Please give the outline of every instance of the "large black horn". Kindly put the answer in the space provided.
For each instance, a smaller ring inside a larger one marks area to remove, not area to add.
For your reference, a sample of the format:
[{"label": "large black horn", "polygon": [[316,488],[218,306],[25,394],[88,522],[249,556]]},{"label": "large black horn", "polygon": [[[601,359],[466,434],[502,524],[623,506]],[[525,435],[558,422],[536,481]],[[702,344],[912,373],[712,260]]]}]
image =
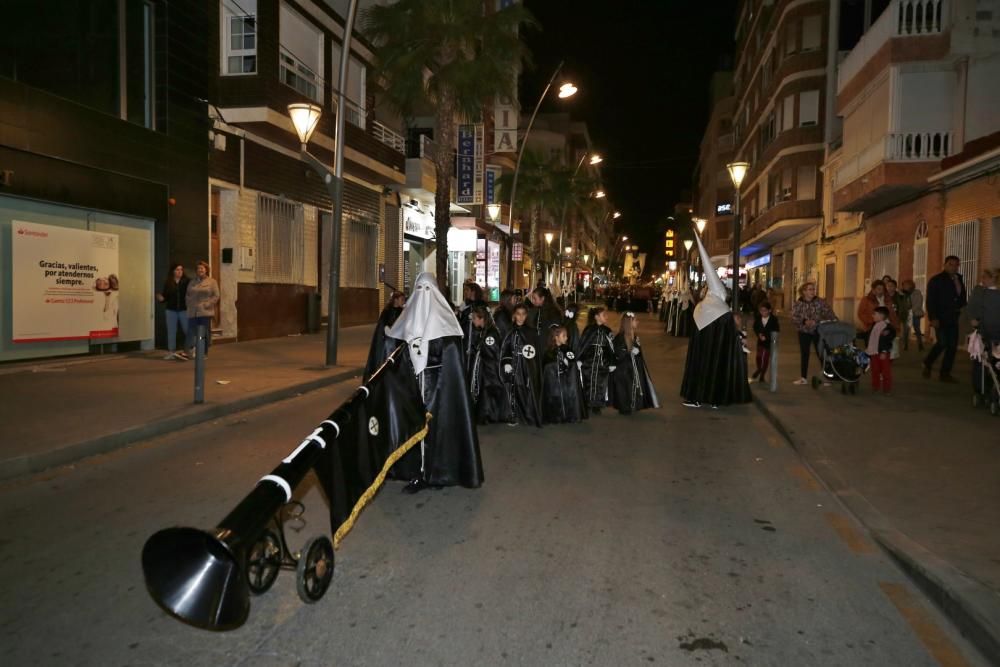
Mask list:
[{"label": "large black horn", "polygon": [[[147,539],[142,552],[142,565],[147,588],[151,596],[165,611],[194,626],[212,630],[229,630],[244,624],[249,612],[249,590],[245,569],[246,553],[263,533],[274,516],[292,497],[293,491],[318,460],[324,448],[335,440],[350,421],[352,403],[367,398],[369,390],[363,385],[318,427],[268,475],[264,476],[255,487],[219,524],[215,531],[209,532],[193,528],[175,527],[159,531]],[[403,347],[399,346],[369,379],[368,386],[378,380]]]}]

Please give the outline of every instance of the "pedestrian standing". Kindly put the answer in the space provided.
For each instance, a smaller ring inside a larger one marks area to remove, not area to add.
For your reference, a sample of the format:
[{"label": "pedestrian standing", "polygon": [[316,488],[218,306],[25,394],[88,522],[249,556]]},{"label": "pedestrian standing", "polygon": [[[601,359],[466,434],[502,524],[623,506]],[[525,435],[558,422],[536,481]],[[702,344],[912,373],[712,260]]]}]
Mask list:
[{"label": "pedestrian standing", "polygon": [[164,304],[167,335],[168,354],[163,359],[168,360],[184,360],[188,358],[183,349],[178,351],[176,345],[177,331],[179,327],[184,335],[185,343],[190,345],[189,324],[186,299],[189,280],[181,263],[174,263],[165,279],[162,291],[156,294],[157,301]]},{"label": "pedestrian standing", "polygon": [[615,367],[612,330],[607,326],[607,316],[606,309],[598,306],[590,308],[588,315],[588,325],[581,335],[578,354],[582,373],[585,401],[591,413],[600,415],[601,411],[609,402],[609,375]]},{"label": "pedestrian standing", "polygon": [[929,378],[936,359],[943,353],[939,376],[941,381],[951,383],[957,381],[950,375],[957,349],[959,332],[959,317],[967,302],[966,290],[962,275],[958,273],[961,261],[959,257],[952,255],[945,258],[944,270],[930,279],[927,285],[927,298],[926,309],[930,324],[934,328],[936,341],[923,362],[923,377]]},{"label": "pedestrian standing", "polygon": [[468,362],[467,378],[473,411],[478,424],[500,423],[506,421],[507,405],[505,387],[498,372],[502,338],[491,317],[488,307],[481,305],[473,307],[470,317],[471,327],[470,336],[472,340]]},{"label": "pedestrian standing", "polygon": [[751,379],[758,380],[763,384],[766,380],[766,376],[770,361],[771,334],[780,331],[777,317],[772,315],[771,302],[763,301],[758,304],[756,315],[754,319],[753,328],[757,341],[755,360],[757,367]]},{"label": "pedestrian standing", "polygon": [[873,324],[866,334],[867,345],[866,350],[870,360],[869,372],[872,378],[872,390],[877,393],[881,390],[887,395],[891,393],[892,387],[892,367],[891,352],[896,332],[890,321],[891,310],[884,306],[880,306],[875,308],[872,314]]},{"label": "pedestrian standing", "polygon": [[819,356],[819,335],[817,329],[818,324],[823,321],[829,321],[837,319],[829,305],[816,295],[816,284],[812,282],[806,282],[799,289],[799,297],[793,306],[791,320],[798,333],[800,352],[800,378],[793,383],[799,385],[807,385],[808,367],[811,349],[815,349]]},{"label": "pedestrian standing", "polygon": [[629,414],[644,409],[660,407],[656,392],[643,357],[638,332],[638,323],[634,313],[626,311],[621,320],[619,332],[613,341],[616,368],[610,379],[610,394],[612,405],[622,414]]},{"label": "pedestrian standing", "polygon": [[507,395],[506,412],[506,419],[509,426],[524,423],[540,427],[542,423],[540,400],[540,352],[541,346],[534,328],[528,325],[528,308],[523,304],[518,304],[513,311],[513,327],[504,339],[500,349],[499,372],[504,381]]},{"label": "pedestrian standing", "polygon": [[[905,342],[909,336],[909,323],[911,307],[910,295],[902,290],[897,290],[897,284],[895,280],[890,280],[886,285],[886,293],[887,297],[891,302],[897,317],[896,327],[898,333],[904,340],[904,350],[905,348]],[[895,343],[898,352],[899,349],[899,342]]]},{"label": "pedestrian standing", "polygon": [[[924,315],[924,299],[923,294],[916,286],[913,280],[904,280],[902,287],[902,294],[906,295],[909,303],[910,322],[918,347],[918,351],[923,351],[924,347],[923,343],[922,322]],[[903,329],[904,333],[903,344],[903,350],[908,350],[909,333],[906,327],[907,322],[903,322]]]},{"label": "pedestrian standing", "polygon": [[[869,331],[874,323],[873,312],[878,307],[884,307],[890,310],[890,322],[894,327],[898,327],[898,321],[893,302],[887,292],[886,281],[879,279],[871,283],[869,293],[860,301],[857,311],[857,316],[862,325],[863,331]],[[894,282],[890,277],[889,281]]]},{"label": "pedestrian standing", "polygon": [[[211,277],[209,264],[205,260],[197,262],[196,273],[196,278],[188,284],[186,301],[189,324],[193,331],[197,332],[199,326],[205,326],[205,346],[204,353],[207,358],[210,346],[212,321],[217,313],[217,308],[220,298],[220,292],[218,284],[215,279]],[[189,355],[194,356],[196,349],[192,346]],[[193,336],[192,344],[197,336]]]},{"label": "pedestrian standing", "polygon": [[576,423],[587,417],[587,411],[583,399],[583,392],[580,373],[576,363],[576,354],[569,342],[568,332],[564,326],[558,325],[549,330],[550,339],[542,373],[543,377],[542,408],[545,423]]}]

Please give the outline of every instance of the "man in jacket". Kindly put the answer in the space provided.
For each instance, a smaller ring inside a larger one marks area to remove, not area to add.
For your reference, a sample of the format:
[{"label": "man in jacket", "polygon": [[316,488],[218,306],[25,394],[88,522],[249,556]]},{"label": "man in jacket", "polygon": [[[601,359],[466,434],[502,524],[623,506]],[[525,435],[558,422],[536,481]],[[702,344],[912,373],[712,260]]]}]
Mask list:
[{"label": "man in jacket", "polygon": [[927,282],[926,311],[930,325],[935,329],[936,341],[923,362],[923,377],[930,378],[933,365],[939,355],[944,354],[940,370],[940,381],[953,383],[957,381],[950,375],[956,353],[959,334],[959,317],[962,309],[967,303],[966,291],[962,275],[958,273],[960,258],[953,255],[946,257],[943,271],[932,278]]},{"label": "man in jacket", "polygon": [[870,331],[874,323],[873,313],[876,307],[889,307],[890,315],[889,320],[894,330],[899,330],[899,321],[891,300],[886,294],[884,280],[878,279],[871,283],[870,292],[860,301],[857,311],[857,316],[862,325],[863,331]]}]

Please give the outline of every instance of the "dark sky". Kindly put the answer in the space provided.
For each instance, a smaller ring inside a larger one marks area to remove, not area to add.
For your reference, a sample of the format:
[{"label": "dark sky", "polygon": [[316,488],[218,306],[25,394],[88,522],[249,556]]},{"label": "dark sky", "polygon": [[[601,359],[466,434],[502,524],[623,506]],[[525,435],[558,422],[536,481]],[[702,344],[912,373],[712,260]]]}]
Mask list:
[{"label": "dark sky", "polygon": [[605,158],[602,169],[608,193],[616,208],[623,213],[620,231],[638,240],[642,250],[662,254],[662,232],[675,203],[689,192],[701,137],[708,119],[710,75],[731,59],[736,0],[525,0],[525,5],[541,23],[541,29],[525,35],[534,59],[534,68],[524,73],[521,84],[521,107],[529,115],[560,59],[567,60],[565,73],[581,90],[575,97],[563,102],[551,94],[541,111],[568,110],[575,119],[586,121],[595,147]]}]

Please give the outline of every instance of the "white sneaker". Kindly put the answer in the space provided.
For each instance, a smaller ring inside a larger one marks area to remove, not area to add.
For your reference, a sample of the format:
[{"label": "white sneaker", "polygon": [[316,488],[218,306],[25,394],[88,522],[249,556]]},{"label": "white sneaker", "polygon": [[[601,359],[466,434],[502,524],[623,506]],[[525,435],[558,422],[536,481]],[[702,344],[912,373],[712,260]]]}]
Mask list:
[{"label": "white sneaker", "polygon": [[700,402],[694,401],[685,401],[681,404],[686,407],[698,408],[702,407],[701,406]]},{"label": "white sneaker", "polygon": [[163,360],[172,360],[176,358],[176,353],[172,352],[170,352],[163,357]]},{"label": "white sneaker", "polygon": [[794,381],[793,384],[798,385],[804,385],[809,384],[809,381],[805,378],[798,378],[800,379]]}]

